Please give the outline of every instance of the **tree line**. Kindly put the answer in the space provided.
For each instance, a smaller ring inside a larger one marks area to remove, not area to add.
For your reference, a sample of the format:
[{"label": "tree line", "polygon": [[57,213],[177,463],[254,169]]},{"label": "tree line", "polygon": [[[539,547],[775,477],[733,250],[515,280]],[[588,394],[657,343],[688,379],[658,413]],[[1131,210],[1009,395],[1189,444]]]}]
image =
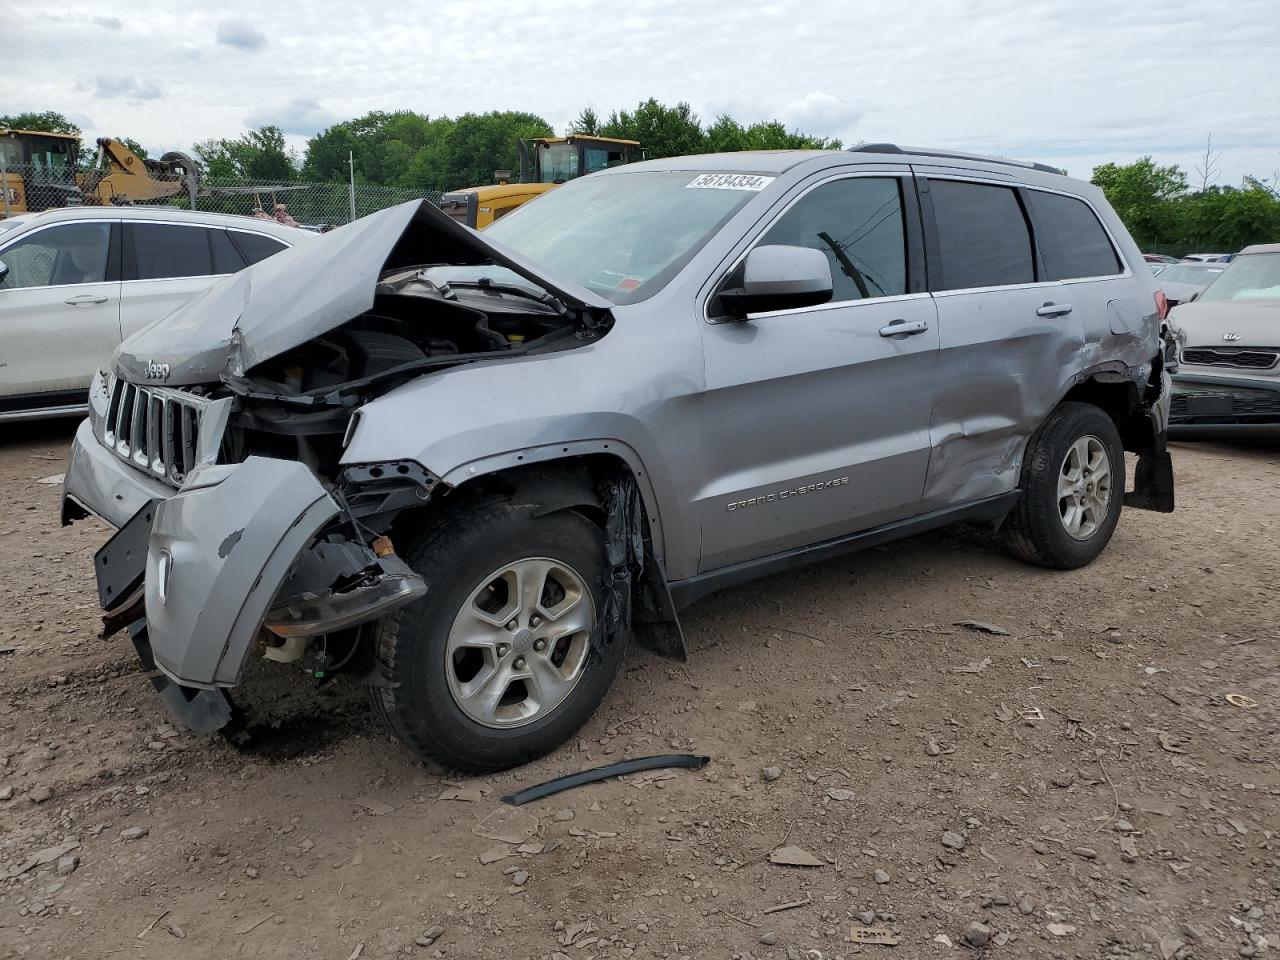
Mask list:
[{"label": "tree line", "polygon": [[1092,182],[1101,188],[1139,246],[1148,251],[1164,252],[1179,256],[1198,250],[1205,252],[1234,252],[1249,244],[1280,241],[1280,174],[1269,177],[1245,176],[1239,186],[1225,186],[1208,183],[1209,165],[1198,169],[1202,182],[1193,190],[1186,172],[1176,165],[1158,165],[1147,155],[1125,166],[1109,163],[1094,168]]},{"label": "tree line", "polygon": [[[538,115],[517,110],[432,117],[409,110],[377,111],[332,125],[309,140],[301,156],[289,148],[280,128],[268,125],[234,138],[209,139],[195,144],[192,152],[209,179],[247,179],[271,182],[344,183],[349,176],[348,155],[353,158],[356,183],[420,191],[442,191],[492,182],[496,169],[518,170],[517,139],[555,135],[550,123]],[[1092,182],[1101,188],[1141,248],[1180,255],[1195,249],[1231,252],[1251,243],[1280,241],[1280,172],[1269,177],[1245,176],[1238,187],[1210,183],[1216,171],[1210,144],[1195,188],[1177,165],[1158,165],[1147,155],[1130,164],[1107,163],[1093,169]],[[614,110],[603,118],[590,108],[583,109],[566,131],[639,140],[649,158],[756,149],[840,149],[841,141],[790,130],[777,119],[745,125],[726,114],[705,125],[686,102],[670,106],[649,98],[630,110]],[[0,116],[0,127],[80,133],[62,114],[47,112]],[[121,141],[144,157],[144,149],[124,136]],[[82,153],[92,163],[92,151]]]}]

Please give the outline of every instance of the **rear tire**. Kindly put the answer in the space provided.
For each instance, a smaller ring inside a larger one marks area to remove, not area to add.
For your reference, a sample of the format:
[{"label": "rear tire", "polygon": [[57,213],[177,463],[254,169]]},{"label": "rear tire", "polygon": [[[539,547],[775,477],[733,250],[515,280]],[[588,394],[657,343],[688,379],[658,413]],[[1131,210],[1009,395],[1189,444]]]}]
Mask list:
[{"label": "rear tire", "polygon": [[1066,402],[1052,412],[1029,442],[1022,469],[1021,496],[1002,527],[1005,543],[1013,555],[1026,562],[1058,569],[1074,569],[1088,564],[1098,556],[1112,537],[1123,503],[1125,479],[1123,446],[1116,425],[1102,409],[1087,403]]},{"label": "rear tire", "polygon": [[375,708],[402,742],[421,756],[462,772],[488,773],[519,765],[548,753],[573,735],[593,713],[610,687],[624,653],[622,641],[601,645],[605,562],[604,532],[582,515],[567,511],[537,517],[530,506],[515,506],[497,497],[482,499],[439,517],[406,553],[405,559],[428,583],[426,596],[379,621],[374,630],[375,649],[386,684],[370,688]]}]

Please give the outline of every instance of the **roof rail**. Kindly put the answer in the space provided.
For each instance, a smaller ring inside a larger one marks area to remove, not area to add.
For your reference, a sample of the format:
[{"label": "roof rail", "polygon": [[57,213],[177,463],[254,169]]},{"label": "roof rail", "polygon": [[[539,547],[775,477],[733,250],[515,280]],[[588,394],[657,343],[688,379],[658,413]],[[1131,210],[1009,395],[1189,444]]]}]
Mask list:
[{"label": "roof rail", "polygon": [[910,147],[902,147],[895,144],[887,143],[867,143],[848,148],[850,152],[857,152],[891,154],[909,154],[937,158],[970,160],[1016,166],[1059,175],[1066,175],[1065,170],[1042,163],[1016,160],[962,152]]}]

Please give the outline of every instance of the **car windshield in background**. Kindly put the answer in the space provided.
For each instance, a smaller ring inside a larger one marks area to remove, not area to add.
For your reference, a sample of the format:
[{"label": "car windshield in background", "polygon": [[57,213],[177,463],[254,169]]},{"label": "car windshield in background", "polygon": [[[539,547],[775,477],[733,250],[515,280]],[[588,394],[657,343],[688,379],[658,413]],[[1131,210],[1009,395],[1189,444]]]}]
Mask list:
[{"label": "car windshield in background", "polygon": [[1237,257],[1210,285],[1199,298],[1200,302],[1238,300],[1280,300],[1280,253],[1265,253]]},{"label": "car windshield in background", "polygon": [[1202,265],[1188,264],[1176,264],[1166,266],[1156,273],[1162,281],[1204,285],[1209,284],[1227,268],[1228,264],[1206,264]]},{"label": "car windshield in background", "polygon": [[736,211],[773,178],[759,175],[663,171],[585,177],[552,191],[488,227],[485,233],[521,253],[618,304],[641,301],[659,291]]}]

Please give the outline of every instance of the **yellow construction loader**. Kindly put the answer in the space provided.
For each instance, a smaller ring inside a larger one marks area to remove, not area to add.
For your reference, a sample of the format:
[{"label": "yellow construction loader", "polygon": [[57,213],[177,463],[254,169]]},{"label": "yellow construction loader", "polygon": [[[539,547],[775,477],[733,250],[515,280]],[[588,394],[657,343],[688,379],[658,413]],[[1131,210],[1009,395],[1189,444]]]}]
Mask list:
[{"label": "yellow construction loader", "polygon": [[119,140],[99,137],[96,164],[88,170],[79,170],[79,137],[69,134],[0,128],[0,217],[64,206],[124,204],[167,198],[184,192],[194,199],[199,175],[194,161],[180,152],[167,152],[159,160],[141,159]]},{"label": "yellow construction loader", "polygon": [[570,135],[563,137],[537,138],[518,141],[521,171],[519,182],[512,183],[510,171],[495,171],[497,184],[459,189],[443,194],[440,204],[445,213],[473,228],[481,229],[522,204],[570,179],[641,158],[641,147],[638,141],[587,135]]}]

